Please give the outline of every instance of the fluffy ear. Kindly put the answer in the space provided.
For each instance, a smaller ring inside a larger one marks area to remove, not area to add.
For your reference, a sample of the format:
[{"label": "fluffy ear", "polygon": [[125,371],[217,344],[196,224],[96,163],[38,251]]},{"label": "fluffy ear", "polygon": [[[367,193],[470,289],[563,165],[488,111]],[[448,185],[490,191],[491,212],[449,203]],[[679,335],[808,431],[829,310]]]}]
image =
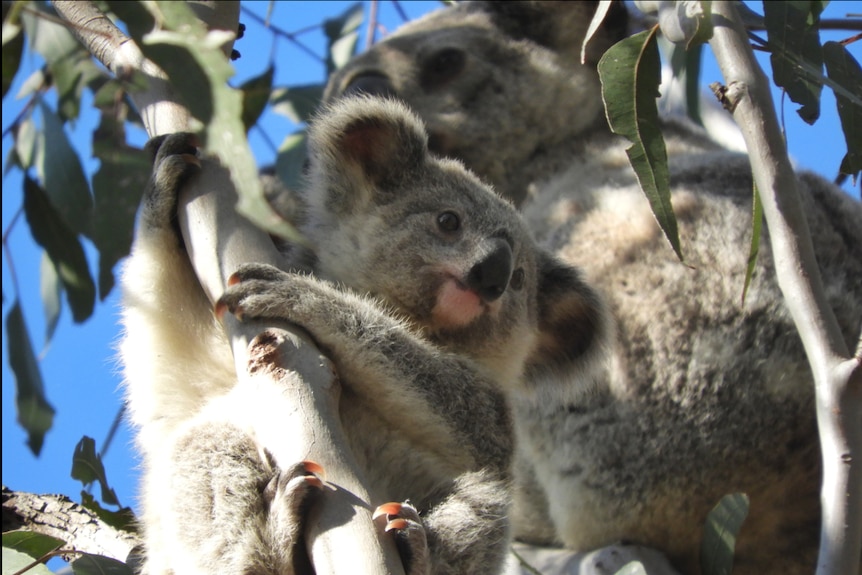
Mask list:
[{"label": "fluffy ear", "polygon": [[310,134],[311,177],[314,193],[326,193],[328,207],[348,209],[356,201],[384,201],[387,193],[399,189],[407,178],[415,177],[428,156],[427,135],[421,121],[400,102],[378,98],[361,96],[341,99],[325,110],[313,122]]},{"label": "fluffy ear", "polygon": [[[510,1],[505,2],[497,1],[484,1],[471,3],[475,8],[488,13],[496,27],[515,39],[527,39],[553,50],[571,59],[580,60],[581,46],[591,20],[600,2],[594,1]],[[628,13],[622,1],[614,1],[599,29],[588,44],[587,60],[594,65],[608,48],[626,35],[628,24]]]},{"label": "fluffy ear", "polygon": [[534,374],[550,371],[569,370],[572,365],[586,363],[600,351],[607,336],[608,325],[604,304],[596,291],[582,280],[579,270],[557,260],[550,255],[542,252],[539,258],[539,278],[537,298],[539,309],[539,337],[527,363],[527,372]]}]

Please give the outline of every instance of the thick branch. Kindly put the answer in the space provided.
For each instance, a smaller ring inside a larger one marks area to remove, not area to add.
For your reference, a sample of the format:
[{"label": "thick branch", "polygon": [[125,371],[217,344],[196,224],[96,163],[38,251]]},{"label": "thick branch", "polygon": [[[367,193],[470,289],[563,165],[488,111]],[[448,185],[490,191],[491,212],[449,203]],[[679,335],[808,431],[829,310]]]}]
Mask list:
[{"label": "thick branch", "polygon": [[62,495],[37,495],[30,493],[12,491],[3,485],[2,494],[2,514],[3,532],[20,529],[46,535],[60,539],[76,550],[109,557],[126,562],[133,549],[141,543],[136,534],[119,530],[103,522],[96,514]]},{"label": "thick branch", "polygon": [[[329,364],[310,343],[302,343],[290,333],[256,322],[240,323],[229,317],[225,319],[225,328],[232,343],[239,385],[254,393],[256,389],[289,386],[290,393],[281,394],[290,404],[279,403],[280,411],[254,421],[256,437],[283,466],[296,463],[300,454],[292,447],[301,446],[301,456],[324,465],[329,486],[310,515],[306,537],[317,574],[337,573],[392,574],[404,572],[394,542],[372,524],[369,495],[345,439],[339,417],[336,384]],[[181,191],[177,212],[191,261],[203,288],[213,303],[221,294],[231,273],[244,262],[267,263],[284,268],[284,263],[269,237],[235,212],[236,194],[224,170],[212,162],[204,162],[199,176]],[[69,21],[82,42],[116,75],[126,68],[144,71],[150,78],[148,90],[132,94],[150,136],[188,130],[190,114],[176,100],[163,72],[142,57],[140,49],[97,10],[92,2],[55,2],[58,12]],[[193,2],[192,7],[209,28],[238,29],[238,2]],[[260,369],[260,356],[273,361],[272,369]],[[255,359],[250,359],[249,344],[253,340]],[[267,348],[275,341],[276,350]]]},{"label": "thick branch", "polygon": [[862,545],[862,369],[859,357],[851,358],[823,288],[793,170],[789,161],[770,93],[768,80],[758,65],[747,41],[744,27],[731,1],[713,2],[714,35],[710,43],[726,82],[726,102],[745,139],[770,235],[778,282],[800,335],[813,371],[816,388],[818,424],[823,452],[824,472],[822,492],[823,520],[818,571],[820,575],[858,572]]}]

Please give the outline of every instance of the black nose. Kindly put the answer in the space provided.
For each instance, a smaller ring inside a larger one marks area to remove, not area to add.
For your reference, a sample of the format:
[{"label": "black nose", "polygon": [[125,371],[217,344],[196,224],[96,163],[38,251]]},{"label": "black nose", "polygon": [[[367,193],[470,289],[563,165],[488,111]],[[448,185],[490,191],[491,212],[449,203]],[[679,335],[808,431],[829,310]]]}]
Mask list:
[{"label": "black nose", "polygon": [[503,294],[510,280],[513,270],[513,255],[509,243],[502,239],[494,239],[492,251],[470,269],[467,278],[467,286],[474,291],[487,303],[494,301]]},{"label": "black nose", "polygon": [[396,94],[386,75],[374,72],[367,72],[354,77],[347,86],[344,91],[344,95],[361,93],[375,96],[390,97],[395,97]]}]

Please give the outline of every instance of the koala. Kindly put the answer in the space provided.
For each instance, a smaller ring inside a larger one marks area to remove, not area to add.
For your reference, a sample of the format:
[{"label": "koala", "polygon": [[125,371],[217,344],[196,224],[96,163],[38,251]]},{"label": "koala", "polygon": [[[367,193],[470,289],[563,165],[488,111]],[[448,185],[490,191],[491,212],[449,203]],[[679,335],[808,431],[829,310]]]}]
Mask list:
[{"label": "koala", "polygon": [[278,389],[268,395],[238,386],[231,351],[217,317],[223,314],[285,321],[302,329],[332,361],[341,385],[340,418],[352,452],[365,475],[377,513],[387,515],[408,575],[498,573],[507,551],[513,433],[506,396],[520,386],[526,372],[591,361],[602,338],[603,304],[574,267],[561,263],[535,243],[517,211],[456,161],[430,155],[424,125],[401,103],[366,97],[343,99],[318,115],[310,131],[310,163],[299,225],[313,253],[295,257],[310,264],[310,271],[248,263],[238,270],[214,310],[196,280],[175,224],[176,193],[198,164],[192,137],[183,133],[156,140],[154,176],[145,196],[137,237],[122,276],[124,338],[121,344],[130,411],[144,458],[143,511],[148,574],[257,573],[288,575],[313,572],[302,542],[304,520],[322,484],[319,466],[312,462],[277,460],[289,435],[264,443],[254,431],[255,420],[278,427]]},{"label": "koala", "polygon": [[[672,193],[685,262],[680,264],[658,227],[624,152],[630,142],[611,133],[604,115],[596,64],[602,53],[625,35],[628,17],[622,4],[614,4],[581,63],[581,46],[597,2],[462,2],[409,22],[331,76],[324,96],[327,102],[352,93],[376,94],[403,101],[425,121],[431,151],[460,161],[518,206],[540,245],[581,270],[606,302],[609,315],[600,360],[557,366],[527,365],[524,384],[510,395],[517,441],[515,498],[511,517],[515,539],[585,551],[622,541],[658,547],[683,574],[700,573],[699,554],[706,515],[726,493],[744,492],[750,498],[750,511],[736,541],[735,573],[813,573],[818,544],[820,464],[811,370],[777,284],[767,228],[763,233],[753,279],[744,302],[742,296],[750,240],[752,180],[748,158],[722,148],[697,128],[669,118],[664,125]],[[799,183],[816,254],[831,305],[850,349],[855,349],[862,324],[862,206],[816,175],[801,173]]]}]

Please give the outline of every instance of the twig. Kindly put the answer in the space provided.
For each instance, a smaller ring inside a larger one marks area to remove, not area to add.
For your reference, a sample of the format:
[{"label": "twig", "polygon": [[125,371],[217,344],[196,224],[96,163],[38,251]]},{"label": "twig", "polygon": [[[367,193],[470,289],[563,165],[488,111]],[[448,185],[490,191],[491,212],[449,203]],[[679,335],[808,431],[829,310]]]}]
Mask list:
[{"label": "twig", "polygon": [[746,141],[757,186],[760,192],[775,260],[777,279],[803,343],[815,380],[818,424],[821,441],[824,469],[821,497],[823,519],[817,575],[858,573],[862,544],[862,363],[858,357],[852,358],[825,295],[798,192],[796,180],[777,121],[767,78],[759,67],[747,42],[745,28],[732,2],[716,0],[713,4],[714,35],[710,43],[726,82],[728,106]]}]

